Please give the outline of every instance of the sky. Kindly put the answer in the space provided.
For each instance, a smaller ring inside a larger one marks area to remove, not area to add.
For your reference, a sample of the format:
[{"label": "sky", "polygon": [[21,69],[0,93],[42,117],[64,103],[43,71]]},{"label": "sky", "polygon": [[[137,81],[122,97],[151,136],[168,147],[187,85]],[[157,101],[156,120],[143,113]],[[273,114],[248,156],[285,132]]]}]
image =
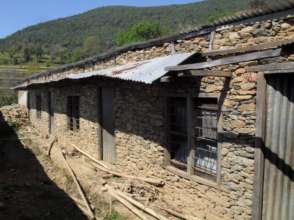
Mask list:
[{"label": "sky", "polygon": [[94,8],[99,7],[113,5],[120,5],[143,6],[153,6],[175,4],[181,4],[195,2],[200,0],[149,0],[145,1],[141,0],[0,0],[0,38],[3,38],[11,34],[28,26],[39,23],[43,22],[84,12]]}]

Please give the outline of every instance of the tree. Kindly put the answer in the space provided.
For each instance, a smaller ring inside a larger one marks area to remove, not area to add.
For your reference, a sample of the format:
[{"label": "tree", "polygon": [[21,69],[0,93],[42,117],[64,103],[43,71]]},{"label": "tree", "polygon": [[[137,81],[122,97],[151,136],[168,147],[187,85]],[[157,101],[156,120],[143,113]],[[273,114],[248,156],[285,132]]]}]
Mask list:
[{"label": "tree", "polygon": [[251,0],[249,3],[251,9],[267,9],[268,7],[268,6],[265,0]]},{"label": "tree", "polygon": [[27,63],[31,61],[32,59],[32,55],[31,57],[32,53],[32,50],[29,48],[27,47],[23,49],[23,58],[25,63]]},{"label": "tree", "polygon": [[116,38],[116,42],[119,46],[135,42],[145,41],[151,39],[157,38],[161,36],[165,35],[169,33],[169,30],[161,27],[159,22],[153,21],[144,21],[133,26],[126,31],[122,32],[119,33]]},{"label": "tree", "polygon": [[101,44],[98,38],[94,36],[90,36],[88,37],[84,40],[83,47],[83,55],[87,55],[86,56],[97,54],[99,51],[100,53],[101,48]]},{"label": "tree", "polygon": [[18,64],[17,53],[17,49],[14,47],[12,47],[8,49],[8,52],[7,50],[10,60],[11,64],[16,65]]},{"label": "tree", "polygon": [[40,62],[44,51],[43,50],[41,46],[38,46],[35,50],[35,54],[37,62],[38,64]]}]

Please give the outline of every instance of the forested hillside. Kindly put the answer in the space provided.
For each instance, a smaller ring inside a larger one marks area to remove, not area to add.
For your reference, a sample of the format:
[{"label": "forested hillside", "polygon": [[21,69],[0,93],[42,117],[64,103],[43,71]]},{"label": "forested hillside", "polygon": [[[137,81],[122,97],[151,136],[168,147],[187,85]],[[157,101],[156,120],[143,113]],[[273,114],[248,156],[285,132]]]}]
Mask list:
[{"label": "forested hillside", "polygon": [[[171,34],[185,30],[193,29],[193,27],[207,23],[226,15],[230,15],[238,11],[249,9],[252,0],[207,0],[202,2],[187,4],[156,7],[134,7],[118,6],[98,8],[75,16],[60,19],[32,26],[18,32],[4,39],[0,40],[0,64],[9,64],[16,65],[28,63],[41,63],[48,66],[69,63],[123,44],[127,44],[133,41],[139,41],[147,39]],[[266,4],[270,4],[273,0],[269,0]],[[143,34],[143,36],[133,36],[139,34]],[[130,31],[125,34],[125,30]],[[155,34],[147,34],[151,32]]]}]

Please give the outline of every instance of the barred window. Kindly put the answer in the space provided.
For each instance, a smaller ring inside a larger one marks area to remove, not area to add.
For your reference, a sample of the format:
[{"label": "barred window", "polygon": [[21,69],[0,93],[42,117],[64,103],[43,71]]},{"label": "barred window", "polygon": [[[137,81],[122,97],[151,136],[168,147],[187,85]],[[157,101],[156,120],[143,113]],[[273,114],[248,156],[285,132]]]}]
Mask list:
[{"label": "barred window", "polygon": [[204,99],[195,99],[194,106],[195,110],[195,114],[196,120],[194,120],[195,138],[195,157],[193,170],[195,175],[205,177],[211,179],[216,179],[217,171],[218,152],[217,145],[217,133],[218,111],[217,99],[210,99],[206,98]]},{"label": "barred window", "polygon": [[[187,105],[188,99],[187,97],[173,97],[168,99],[167,113],[168,121],[168,138],[170,159],[170,164],[175,167],[190,174],[212,180],[217,180],[218,155],[217,138],[218,110],[217,99],[211,98],[196,98]],[[192,123],[188,129],[188,120]],[[190,154],[190,160],[188,159]]]},{"label": "barred window", "polygon": [[36,116],[39,120],[41,118],[42,104],[42,100],[40,95],[37,95],[36,98]]},{"label": "barred window", "polygon": [[67,99],[67,109],[68,125],[68,129],[72,131],[75,131],[80,129],[80,111],[79,107],[80,103],[79,96],[68,96]]}]

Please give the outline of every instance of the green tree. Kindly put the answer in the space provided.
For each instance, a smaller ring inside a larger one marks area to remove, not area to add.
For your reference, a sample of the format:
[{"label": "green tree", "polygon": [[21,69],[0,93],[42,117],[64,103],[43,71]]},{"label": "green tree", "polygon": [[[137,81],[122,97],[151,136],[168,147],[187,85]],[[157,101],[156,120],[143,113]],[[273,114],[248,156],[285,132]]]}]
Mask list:
[{"label": "green tree", "polygon": [[39,63],[40,62],[44,52],[41,46],[37,46],[39,47],[35,48],[35,54],[37,63]]},{"label": "green tree", "polygon": [[249,3],[250,8],[253,9],[267,9],[268,7],[268,3],[267,5],[266,0],[251,0]]},{"label": "green tree", "polygon": [[14,65],[18,64],[17,53],[17,51],[15,47],[10,47],[12,48],[9,48],[7,52],[9,56],[10,62],[10,63]]},{"label": "green tree", "polygon": [[94,36],[90,36],[88,37],[84,40],[83,47],[83,55],[89,56],[90,55],[97,54],[101,49],[101,44],[99,39],[97,39],[99,38]]},{"label": "green tree", "polygon": [[31,61],[32,59],[32,52],[31,48],[26,47],[26,48],[23,49],[23,58],[25,63],[27,63]]},{"label": "green tree", "polygon": [[169,30],[161,27],[159,22],[155,21],[145,21],[134,25],[126,31],[122,32],[119,33],[116,38],[116,42],[119,46],[131,43],[137,42],[144,41],[160,37],[169,33]]}]

